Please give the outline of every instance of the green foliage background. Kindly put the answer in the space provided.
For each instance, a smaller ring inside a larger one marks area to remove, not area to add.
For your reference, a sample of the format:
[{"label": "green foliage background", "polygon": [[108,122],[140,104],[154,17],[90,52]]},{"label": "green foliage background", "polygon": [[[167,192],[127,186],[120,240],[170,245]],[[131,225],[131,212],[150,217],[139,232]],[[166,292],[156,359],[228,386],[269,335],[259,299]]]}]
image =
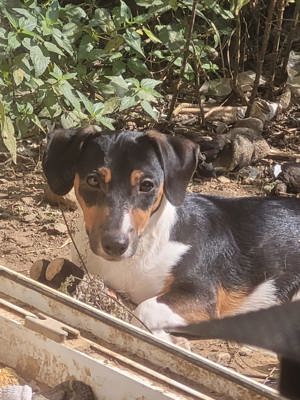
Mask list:
[{"label": "green foliage background", "polygon": [[[123,0],[110,7],[100,7],[100,1],[91,1],[78,5],[52,0],[42,2],[35,0],[0,0],[0,118],[2,141],[16,159],[16,139],[44,131],[56,121],[66,128],[85,123],[94,123],[109,129],[114,129],[114,119],[121,113],[133,108],[140,110],[146,118],[158,119],[162,97],[172,92],[172,85],[177,77],[182,61],[192,4],[192,0],[139,0],[130,2],[131,7]],[[246,1],[221,2],[210,0],[201,0],[197,7],[197,17],[190,51],[193,56],[187,65],[184,78],[193,83],[200,64],[202,74],[218,74],[218,64],[212,61],[215,49],[219,47],[223,37],[230,37],[236,4],[242,4]]]}]

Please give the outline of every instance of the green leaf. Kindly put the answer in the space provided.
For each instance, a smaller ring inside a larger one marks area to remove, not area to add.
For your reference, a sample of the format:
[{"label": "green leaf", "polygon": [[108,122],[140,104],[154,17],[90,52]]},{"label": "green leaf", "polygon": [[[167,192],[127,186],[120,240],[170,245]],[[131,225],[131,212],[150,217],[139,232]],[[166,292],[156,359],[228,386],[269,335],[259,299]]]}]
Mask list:
[{"label": "green leaf", "polygon": [[75,94],[74,94],[72,86],[66,81],[63,81],[59,86],[59,90],[61,94],[63,94],[65,100],[73,106],[75,110],[79,111],[81,110],[79,101]]},{"label": "green leaf", "polygon": [[9,32],[8,35],[7,40],[8,44],[8,48],[14,50],[20,47],[21,45],[21,43],[19,39],[17,34],[14,32]]},{"label": "green leaf", "polygon": [[105,117],[101,115],[100,115],[96,117],[96,122],[99,123],[104,126],[111,130],[115,130],[114,126],[112,124],[113,120],[111,118]]},{"label": "green leaf", "polygon": [[62,79],[63,75],[63,73],[61,69],[54,63],[53,68],[53,69],[50,73],[50,75],[54,77],[57,81],[58,80]]},{"label": "green leaf", "polygon": [[38,77],[42,75],[45,71],[50,62],[50,58],[45,56],[44,55],[41,50],[39,46],[34,46],[30,48],[30,57],[34,67],[35,72],[35,76]]},{"label": "green leaf", "polygon": [[157,121],[158,119],[158,113],[156,109],[152,107],[150,103],[148,101],[144,100],[145,101],[141,101],[141,105],[144,111],[149,115],[155,120]]},{"label": "green leaf", "polygon": [[5,146],[8,150],[12,158],[14,163],[16,163],[17,153],[16,143],[16,139],[14,133],[14,128],[13,124],[11,120],[7,115],[4,120],[4,121],[1,132],[2,139]]},{"label": "green leaf", "polygon": [[129,108],[136,106],[138,102],[137,98],[134,96],[125,96],[121,99],[120,108],[119,106],[119,111],[123,111]]},{"label": "green leaf", "polygon": [[13,76],[15,84],[18,86],[23,82],[24,77],[25,73],[23,69],[19,68],[18,68],[13,71]]},{"label": "green leaf", "polygon": [[113,113],[118,107],[120,103],[120,98],[118,97],[113,97],[111,98],[105,102],[102,110],[101,115],[104,115]]},{"label": "green leaf", "polygon": [[132,19],[132,14],[130,9],[127,5],[123,0],[120,0],[120,16],[124,18],[125,20],[130,21],[128,20]]},{"label": "green leaf", "polygon": [[12,9],[14,10],[12,11],[16,12],[21,15],[27,18],[28,19],[30,19],[35,18],[33,16],[27,9],[23,8],[16,8],[18,7]]},{"label": "green leaf", "polygon": [[66,7],[65,5],[64,10],[70,18],[71,20],[75,21],[79,21],[82,19],[88,18],[87,17],[87,15],[83,8],[78,6],[75,6],[71,4],[66,4]]},{"label": "green leaf", "polygon": [[66,51],[69,55],[73,56],[74,52],[73,53],[73,49],[68,39],[64,36],[63,35],[61,31],[55,28],[53,30],[53,37],[56,42],[60,48]]},{"label": "green leaf", "polygon": [[153,34],[153,32],[152,32],[148,29],[144,27],[143,26],[143,30],[144,32],[153,43],[162,43],[160,39]]},{"label": "green leaf", "polygon": [[80,119],[76,114],[72,112],[68,112],[61,115],[61,123],[63,128],[66,129],[67,129],[78,126],[80,123]]},{"label": "green leaf", "polygon": [[158,85],[162,83],[160,80],[158,80],[146,78],[141,81],[141,87],[147,88],[151,88],[152,89],[156,87]]},{"label": "green leaf", "polygon": [[105,46],[105,50],[108,52],[116,51],[124,44],[124,40],[122,36],[118,35],[108,41]]},{"label": "green leaf", "polygon": [[77,93],[79,97],[84,105],[84,106],[90,115],[94,115],[95,111],[94,105],[85,95],[78,91],[77,92]]},{"label": "green leaf", "polygon": [[53,23],[57,21],[59,14],[59,9],[60,9],[58,0],[52,0],[46,12],[46,19],[51,23]]},{"label": "green leaf", "polygon": [[46,41],[43,42],[43,43],[47,50],[53,53],[55,53],[59,55],[64,56],[64,54],[58,46],[53,43]]},{"label": "green leaf", "polygon": [[36,28],[37,24],[37,22],[36,18],[32,18],[32,17],[28,19],[24,17],[21,17],[19,20],[19,27],[23,33],[31,34],[32,36],[32,31]]},{"label": "green leaf", "polygon": [[44,132],[45,132],[45,130],[42,125],[37,115],[36,114],[32,114],[30,118],[31,121],[40,129]]},{"label": "green leaf", "polygon": [[124,79],[122,76],[107,76],[108,79],[110,79],[110,82],[113,87],[114,88],[117,95],[117,96],[121,97],[127,93],[128,91],[128,84]]},{"label": "green leaf", "polygon": [[126,65],[123,61],[119,60],[116,60],[113,64],[112,69],[114,74],[116,75],[120,75],[126,72]]},{"label": "green leaf", "polygon": [[141,46],[141,38],[139,34],[134,31],[130,30],[127,29],[125,34],[123,35],[124,39],[129,46],[144,57],[145,57],[143,50]]},{"label": "green leaf", "polygon": [[142,60],[137,58],[138,57],[132,57],[128,62],[128,68],[136,75],[142,76],[149,75],[149,71],[146,65]]},{"label": "green leaf", "polygon": [[149,102],[157,102],[157,97],[161,97],[161,95],[159,93],[152,89],[146,88],[141,88],[136,94],[141,100],[145,100]]},{"label": "green leaf", "polygon": [[99,27],[103,32],[108,33],[109,33],[115,30],[115,25],[113,21],[110,13],[107,9],[103,8],[99,8],[95,10],[94,17],[90,22],[90,26],[95,27]]},{"label": "green leaf", "polygon": [[17,30],[18,28],[18,19],[14,17],[14,16],[9,13],[5,7],[3,7],[1,11],[2,11],[2,12],[8,20],[10,24],[11,24],[13,28]]}]

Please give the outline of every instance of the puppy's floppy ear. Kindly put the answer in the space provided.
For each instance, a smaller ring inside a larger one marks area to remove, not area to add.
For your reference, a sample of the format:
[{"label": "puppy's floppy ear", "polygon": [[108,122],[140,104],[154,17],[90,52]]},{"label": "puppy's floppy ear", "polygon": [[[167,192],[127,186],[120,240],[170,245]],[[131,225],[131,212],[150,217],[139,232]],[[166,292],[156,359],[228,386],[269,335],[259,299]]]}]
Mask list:
[{"label": "puppy's floppy ear", "polygon": [[88,128],[70,129],[58,129],[50,133],[48,137],[48,141],[43,158],[43,169],[50,187],[53,192],[59,195],[64,195],[70,191],[73,185],[75,174],[75,168],[80,156],[82,148],[87,139],[91,134],[96,133],[96,129],[93,127],[86,127]]},{"label": "puppy's floppy ear", "polygon": [[191,178],[197,166],[199,151],[199,146],[193,142],[187,139],[181,137],[166,135],[156,131],[148,131],[147,136],[154,142],[164,173],[165,186],[164,188],[167,199],[174,205],[177,206],[181,204],[184,200],[186,189]]}]

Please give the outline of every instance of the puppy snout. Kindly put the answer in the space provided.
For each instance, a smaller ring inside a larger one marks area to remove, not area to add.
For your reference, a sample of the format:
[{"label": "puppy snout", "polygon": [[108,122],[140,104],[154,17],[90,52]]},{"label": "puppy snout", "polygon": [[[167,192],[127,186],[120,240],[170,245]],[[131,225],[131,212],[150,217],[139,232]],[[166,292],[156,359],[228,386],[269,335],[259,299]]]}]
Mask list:
[{"label": "puppy snout", "polygon": [[129,244],[129,240],[128,236],[123,235],[119,234],[106,234],[102,239],[102,246],[105,253],[111,256],[118,257],[124,254],[128,248]]}]

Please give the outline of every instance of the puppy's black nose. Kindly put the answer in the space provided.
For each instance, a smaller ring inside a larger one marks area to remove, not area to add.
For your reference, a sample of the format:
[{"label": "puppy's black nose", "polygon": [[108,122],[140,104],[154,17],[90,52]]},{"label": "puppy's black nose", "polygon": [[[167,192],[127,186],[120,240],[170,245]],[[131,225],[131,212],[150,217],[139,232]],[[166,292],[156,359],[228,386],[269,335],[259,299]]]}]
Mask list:
[{"label": "puppy's black nose", "polygon": [[102,239],[102,245],[103,249],[108,255],[117,257],[120,256],[125,253],[129,245],[129,238],[125,236],[121,235],[112,235],[106,234]]}]

